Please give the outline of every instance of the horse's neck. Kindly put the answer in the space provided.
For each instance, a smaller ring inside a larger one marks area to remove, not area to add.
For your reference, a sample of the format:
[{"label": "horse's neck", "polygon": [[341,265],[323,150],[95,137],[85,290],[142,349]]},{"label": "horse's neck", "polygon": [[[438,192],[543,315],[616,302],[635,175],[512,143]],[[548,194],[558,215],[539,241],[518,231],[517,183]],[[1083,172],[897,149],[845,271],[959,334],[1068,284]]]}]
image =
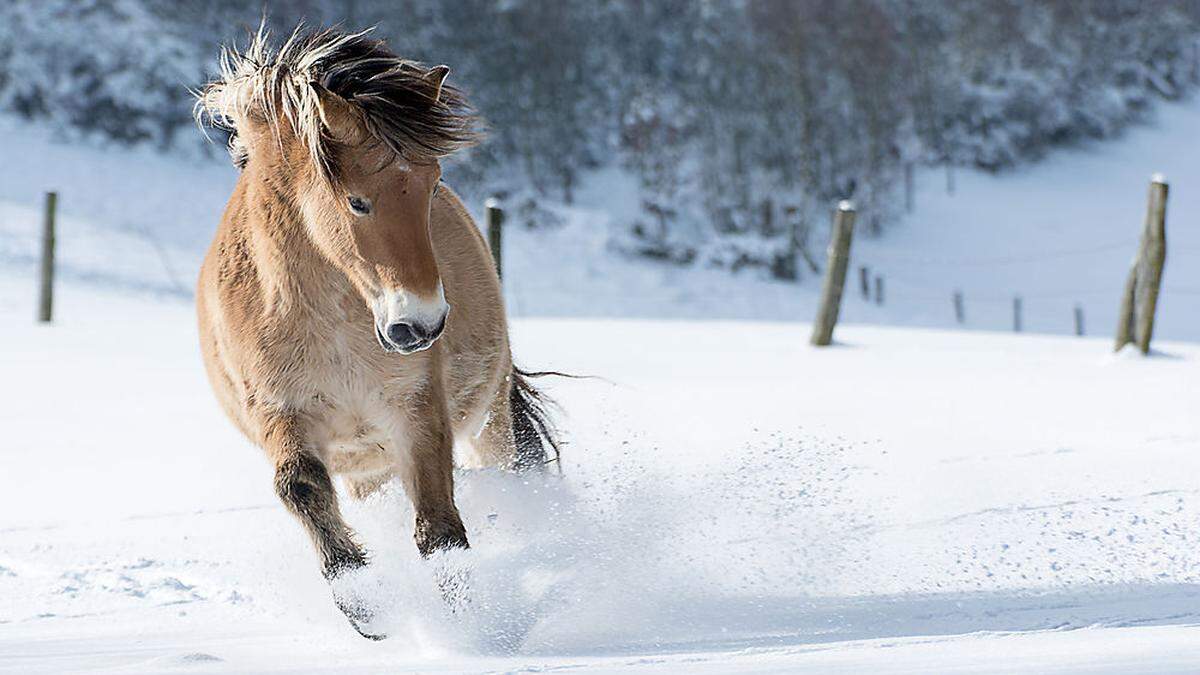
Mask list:
[{"label": "horse's neck", "polygon": [[344,274],[330,263],[315,247],[307,234],[300,211],[268,186],[258,185],[246,192],[246,199],[255,201],[256,208],[247,210],[253,214],[248,220],[246,235],[263,291],[271,305],[281,309],[298,310],[321,310],[323,305],[331,303],[339,304],[354,293],[354,289]]}]

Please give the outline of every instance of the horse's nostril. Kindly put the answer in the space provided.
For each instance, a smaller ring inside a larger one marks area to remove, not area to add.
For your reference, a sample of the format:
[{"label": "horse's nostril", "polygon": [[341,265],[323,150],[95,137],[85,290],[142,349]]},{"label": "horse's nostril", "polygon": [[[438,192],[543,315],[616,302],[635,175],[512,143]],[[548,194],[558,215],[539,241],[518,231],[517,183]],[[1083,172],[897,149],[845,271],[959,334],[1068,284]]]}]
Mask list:
[{"label": "horse's nostril", "polygon": [[406,323],[398,322],[389,325],[387,329],[387,336],[390,341],[396,345],[402,347],[406,347],[411,345],[421,339],[412,325]]},{"label": "horse's nostril", "polygon": [[389,342],[400,349],[405,351],[425,348],[429,346],[441,336],[445,326],[445,317],[443,316],[436,324],[430,325],[424,324],[418,321],[408,322],[398,322],[390,324],[386,330],[386,337]]},{"label": "horse's nostril", "polygon": [[430,340],[435,340],[440,337],[444,330],[446,322],[446,316],[444,315],[435,326],[428,330],[427,337]]}]

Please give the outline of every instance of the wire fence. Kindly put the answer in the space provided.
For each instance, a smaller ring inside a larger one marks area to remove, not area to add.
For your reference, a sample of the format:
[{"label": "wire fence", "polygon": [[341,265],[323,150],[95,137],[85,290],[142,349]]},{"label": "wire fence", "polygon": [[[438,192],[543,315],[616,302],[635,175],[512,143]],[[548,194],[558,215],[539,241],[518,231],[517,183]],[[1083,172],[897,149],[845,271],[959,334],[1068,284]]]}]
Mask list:
[{"label": "wire fence", "polygon": [[[1018,297],[1022,303],[1045,301],[1074,301],[1078,305],[1095,298],[1113,299],[1114,304],[1122,291],[1118,283],[1103,287],[1079,287],[1000,291],[995,288],[971,288],[972,284],[922,278],[921,272],[929,268],[959,270],[992,269],[1128,251],[1132,256],[1140,244],[1136,238],[1123,238],[1079,247],[1009,253],[987,256],[915,256],[885,252],[864,251],[854,253],[855,262],[887,281],[889,304],[914,304],[914,309],[944,312],[963,323],[961,305],[1011,306]],[[187,253],[167,246],[150,226],[127,222],[115,227],[89,227],[82,233],[86,239],[114,235],[142,241],[157,264],[148,268],[117,259],[93,266],[94,260],[63,260],[65,276],[113,285],[125,286],[188,299],[194,294],[176,258],[188,258]],[[40,237],[28,221],[38,217],[34,209],[0,210],[0,261],[24,266],[36,263]],[[1162,289],[1163,296],[1199,297],[1200,286],[1171,286],[1168,278]],[[1200,246],[1171,245],[1168,257],[1189,259],[1200,255]],[[515,302],[521,297],[519,279],[505,279],[514,289],[509,295]],[[875,284],[871,284],[866,295],[883,292]],[[73,219],[65,219],[63,230],[71,229]],[[1030,276],[1030,285],[1036,285],[1036,278]],[[884,304],[877,296],[873,303]],[[1113,278],[1123,276],[1124,269]]]},{"label": "wire fence", "polygon": [[1123,240],[1118,242],[1114,242],[1083,248],[1033,252],[993,257],[968,258],[958,257],[912,257],[889,255],[871,255],[872,259],[880,263],[919,265],[930,265],[957,267],[999,266],[1030,263],[1063,258],[1107,252],[1124,249],[1133,250],[1138,246],[1136,241]]},{"label": "wire fence", "polygon": [[[923,258],[889,255],[861,254],[855,258],[861,265],[906,289],[905,297],[943,301],[960,292],[977,302],[1009,303],[1017,295],[1026,299],[1058,299],[1115,294],[1121,292],[1118,287],[1055,289],[1026,292],[1017,289],[1008,293],[998,293],[994,291],[970,291],[966,284],[947,284],[920,279],[903,272],[898,274],[892,265],[954,267],[990,267],[1039,262],[1070,257],[1091,255],[1120,250],[1136,251],[1138,244],[1137,240],[1125,240],[1087,247],[989,257],[931,257]],[[1200,255],[1200,247],[1172,246],[1167,254],[1171,257]],[[1178,295],[1200,295],[1200,288],[1163,286],[1162,292]]]},{"label": "wire fence", "polygon": [[[193,292],[184,279],[189,276],[186,264],[180,266],[179,259],[188,259],[188,251],[169,247],[150,226],[130,222],[101,224],[72,216],[58,218],[57,232],[58,248],[55,258],[55,274],[65,279],[183,299],[192,298]],[[9,207],[0,209],[0,266],[27,268],[38,265],[42,244],[42,215],[35,206]]]}]

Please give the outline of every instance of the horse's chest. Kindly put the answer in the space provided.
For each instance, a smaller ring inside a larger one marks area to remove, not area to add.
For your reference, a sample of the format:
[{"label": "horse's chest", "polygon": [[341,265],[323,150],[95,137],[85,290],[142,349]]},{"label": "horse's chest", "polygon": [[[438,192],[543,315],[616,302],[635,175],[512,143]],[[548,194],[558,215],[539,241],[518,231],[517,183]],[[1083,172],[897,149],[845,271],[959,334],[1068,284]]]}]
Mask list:
[{"label": "horse's chest", "polygon": [[343,353],[335,356],[314,359],[307,370],[307,407],[312,434],[330,466],[336,473],[369,473],[389,467],[404,450],[410,436],[409,429],[410,418],[406,402],[421,378],[403,368],[390,368],[352,353]]}]

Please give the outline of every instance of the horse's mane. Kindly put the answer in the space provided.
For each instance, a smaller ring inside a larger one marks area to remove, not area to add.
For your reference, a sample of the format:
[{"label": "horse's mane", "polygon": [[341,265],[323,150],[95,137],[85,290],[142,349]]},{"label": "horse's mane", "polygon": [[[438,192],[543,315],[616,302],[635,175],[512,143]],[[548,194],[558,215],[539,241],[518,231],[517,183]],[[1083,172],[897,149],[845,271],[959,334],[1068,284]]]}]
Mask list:
[{"label": "horse's mane", "polygon": [[269,43],[269,34],[261,25],[245,50],[223,45],[220,56],[220,76],[196,93],[195,118],[230,132],[229,150],[235,164],[242,169],[249,157],[244,142],[238,135],[237,120],[253,116],[268,123],[279,140],[281,118],[287,120],[327,180],[337,178],[328,138],[321,122],[314,83],[344,98],[359,109],[368,132],[398,155],[414,162],[442,157],[476,141],[476,116],[460,90],[444,84],[438,96],[425,76],[429,70],[415,62],[402,59],[390,51],[383,41],[368,38],[369,30],[352,34],[333,29],[315,31],[299,26],[277,51]]}]

